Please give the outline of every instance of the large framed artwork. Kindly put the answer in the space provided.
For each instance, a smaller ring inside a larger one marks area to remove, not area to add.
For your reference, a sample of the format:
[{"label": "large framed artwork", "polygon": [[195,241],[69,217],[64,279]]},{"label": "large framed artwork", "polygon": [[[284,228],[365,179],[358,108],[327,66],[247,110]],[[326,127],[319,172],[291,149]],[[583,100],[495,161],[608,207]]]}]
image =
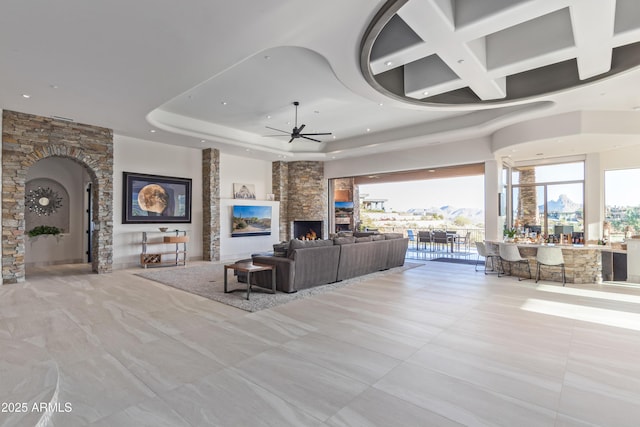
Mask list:
[{"label": "large framed artwork", "polygon": [[180,178],[127,172],[123,172],[123,215],[122,220],[123,224],[144,223],[191,223],[192,183],[191,178]]},{"label": "large framed artwork", "polygon": [[232,237],[256,236],[265,235],[271,235],[272,206],[258,206],[236,205],[232,207]]}]

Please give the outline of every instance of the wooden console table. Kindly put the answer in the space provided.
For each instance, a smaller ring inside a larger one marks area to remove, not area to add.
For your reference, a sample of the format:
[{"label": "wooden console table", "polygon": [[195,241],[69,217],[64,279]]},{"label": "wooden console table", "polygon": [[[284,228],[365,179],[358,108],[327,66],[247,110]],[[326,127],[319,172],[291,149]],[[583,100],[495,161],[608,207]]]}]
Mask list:
[{"label": "wooden console table", "polygon": [[242,272],[246,273],[247,284],[246,291],[246,299],[249,301],[251,289],[251,274],[255,272],[264,271],[272,271],[272,277],[271,284],[272,286],[271,293],[276,294],[276,273],[275,266],[263,264],[255,264],[252,262],[239,262],[237,263],[224,265],[224,292],[227,293],[232,292],[239,289],[228,291],[228,286],[227,271],[232,270],[238,272]]}]

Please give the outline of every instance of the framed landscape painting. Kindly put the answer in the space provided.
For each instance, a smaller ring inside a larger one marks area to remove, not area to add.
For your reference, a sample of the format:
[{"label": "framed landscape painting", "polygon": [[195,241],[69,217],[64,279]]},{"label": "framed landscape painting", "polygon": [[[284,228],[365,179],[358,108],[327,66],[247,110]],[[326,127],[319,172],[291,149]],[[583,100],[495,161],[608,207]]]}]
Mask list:
[{"label": "framed landscape painting", "polygon": [[232,207],[232,237],[271,235],[271,226],[272,210],[271,206],[258,206],[236,205]]},{"label": "framed landscape painting", "polygon": [[192,196],[191,192],[192,182],[191,178],[180,178],[127,172],[123,172],[123,216],[122,220],[123,224],[144,223],[191,223],[191,204]]}]

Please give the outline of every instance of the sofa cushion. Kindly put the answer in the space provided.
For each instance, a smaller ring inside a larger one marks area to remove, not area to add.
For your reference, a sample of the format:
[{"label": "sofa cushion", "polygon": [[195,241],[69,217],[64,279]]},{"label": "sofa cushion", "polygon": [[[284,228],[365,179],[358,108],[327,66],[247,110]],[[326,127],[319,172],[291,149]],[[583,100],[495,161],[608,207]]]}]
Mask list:
[{"label": "sofa cushion", "polygon": [[274,256],[281,257],[286,257],[288,252],[289,243],[285,242],[281,243],[273,244]]},{"label": "sofa cushion", "polygon": [[385,233],[384,235],[386,240],[397,239],[403,238],[404,237],[402,233]]},{"label": "sofa cushion", "polygon": [[355,243],[367,242],[371,242],[372,241],[372,237],[371,236],[367,236],[365,237],[356,237],[355,239]]},{"label": "sofa cushion", "polygon": [[289,244],[289,248],[287,253],[287,257],[293,260],[294,251],[297,249],[309,248],[314,247],[333,246],[333,240],[307,240],[305,241],[296,239],[292,239]]},{"label": "sofa cushion", "polygon": [[384,234],[377,234],[379,235],[375,235],[371,236],[373,242],[374,241],[385,240],[386,238]]},{"label": "sofa cushion", "polygon": [[353,237],[346,236],[344,237],[337,237],[333,239],[335,245],[339,245],[355,243],[356,239],[357,238]]}]

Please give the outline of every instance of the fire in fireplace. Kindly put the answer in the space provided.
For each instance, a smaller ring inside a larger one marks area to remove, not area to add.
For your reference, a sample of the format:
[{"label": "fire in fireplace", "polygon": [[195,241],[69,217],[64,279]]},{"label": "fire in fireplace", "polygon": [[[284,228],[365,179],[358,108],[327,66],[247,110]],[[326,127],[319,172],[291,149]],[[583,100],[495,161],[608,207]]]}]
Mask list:
[{"label": "fire in fireplace", "polygon": [[292,237],[302,240],[309,240],[322,239],[322,235],[323,221],[293,221],[292,226]]}]

